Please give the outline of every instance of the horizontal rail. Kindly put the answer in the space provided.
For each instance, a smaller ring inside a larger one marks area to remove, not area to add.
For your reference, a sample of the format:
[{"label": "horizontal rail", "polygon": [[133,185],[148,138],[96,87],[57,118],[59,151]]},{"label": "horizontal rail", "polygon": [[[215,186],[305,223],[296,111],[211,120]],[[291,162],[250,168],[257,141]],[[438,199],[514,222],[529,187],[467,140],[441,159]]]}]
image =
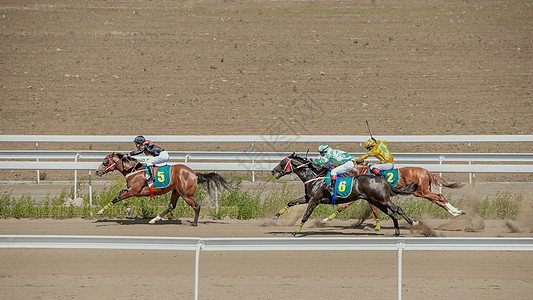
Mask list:
[{"label": "horizontal rail", "polygon": [[[364,142],[368,139],[368,135],[152,135],[145,137],[160,143],[226,143],[230,142],[237,143],[309,143],[360,143]],[[500,143],[511,142],[533,142],[533,135],[386,135],[378,137],[390,142],[401,143],[445,143],[468,142],[496,142]],[[134,136],[107,135],[0,135],[0,142],[65,143],[132,143]]]},{"label": "horizontal rail", "polygon": [[399,237],[365,238],[355,237],[351,238],[341,237],[291,238],[211,238],[189,237],[152,237],[130,236],[77,236],[45,235],[0,235],[0,248],[44,248],[67,249],[111,249],[134,250],[196,250],[200,243],[202,251],[290,251],[325,250],[329,251],[366,250],[398,250],[398,243],[402,243],[403,250],[423,251],[427,250],[444,251],[533,251],[533,238],[498,238],[482,237],[478,238],[464,237],[438,237],[434,238],[414,237]]},{"label": "horizontal rail", "polygon": [[[400,168],[409,166],[414,167],[421,167],[426,169],[431,172],[458,173],[499,173],[503,172],[510,173],[533,173],[533,165],[499,165],[477,164],[418,164],[414,165],[404,164],[395,164],[395,167]],[[101,163],[99,162],[45,162],[41,161],[37,162],[23,161],[0,161],[0,169],[11,170],[96,170]],[[270,171],[278,165],[278,163],[250,163],[246,162],[234,163],[219,163],[197,162],[182,163],[194,170],[201,171]]]},{"label": "horizontal rail", "polygon": [[[468,161],[477,162],[510,162],[514,161],[527,162],[533,162],[533,153],[393,153],[395,161],[429,161],[464,162]],[[168,151],[170,156],[171,161],[207,160],[262,161],[280,161],[291,153],[265,152],[228,152],[206,151]],[[101,160],[107,155],[114,151],[104,151],[100,150],[96,151],[52,150],[0,150],[0,159],[8,160],[9,159],[67,159],[72,160],[76,159],[97,160]],[[318,153],[308,153],[307,156],[311,158],[318,157]],[[364,153],[350,153],[358,158]],[[300,156],[305,156],[307,153],[299,153]],[[376,161],[370,157],[369,161]],[[129,151],[121,151],[125,153]]]}]

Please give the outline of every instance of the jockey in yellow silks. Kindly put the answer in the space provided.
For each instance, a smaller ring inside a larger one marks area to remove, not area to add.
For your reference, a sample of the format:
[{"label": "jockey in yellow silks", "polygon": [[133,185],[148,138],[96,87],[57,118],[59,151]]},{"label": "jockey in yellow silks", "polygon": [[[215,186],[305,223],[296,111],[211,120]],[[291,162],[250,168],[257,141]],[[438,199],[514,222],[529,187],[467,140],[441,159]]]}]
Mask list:
[{"label": "jockey in yellow silks", "polygon": [[376,158],[381,162],[378,164],[373,164],[369,166],[370,171],[374,174],[383,176],[382,171],[389,170],[394,168],[394,159],[387,146],[387,141],[382,141],[371,138],[365,142],[364,146],[368,151],[368,152],[355,160],[355,163],[359,163],[363,161],[367,158],[371,156]]}]

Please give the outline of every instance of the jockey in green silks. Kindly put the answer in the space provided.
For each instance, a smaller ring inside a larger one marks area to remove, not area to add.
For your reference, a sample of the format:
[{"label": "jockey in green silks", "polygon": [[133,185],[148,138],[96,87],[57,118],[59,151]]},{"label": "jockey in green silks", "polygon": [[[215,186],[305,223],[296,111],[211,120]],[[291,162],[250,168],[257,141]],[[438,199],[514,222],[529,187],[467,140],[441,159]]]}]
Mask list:
[{"label": "jockey in green silks", "polygon": [[378,164],[373,164],[369,166],[370,171],[375,175],[379,175],[383,176],[382,171],[389,170],[394,168],[394,159],[387,146],[387,141],[382,141],[371,138],[363,145],[368,151],[368,152],[355,160],[356,163],[362,162],[365,159],[371,156],[376,158],[381,162]]},{"label": "jockey in green silks", "polygon": [[345,173],[350,171],[354,166],[353,156],[346,152],[339,150],[333,149],[326,144],[323,144],[318,147],[318,151],[321,156],[313,161],[320,165],[329,165],[331,168],[331,164],[339,165],[337,167],[331,170],[331,183],[326,187],[332,194],[335,192],[335,188],[337,176]]}]

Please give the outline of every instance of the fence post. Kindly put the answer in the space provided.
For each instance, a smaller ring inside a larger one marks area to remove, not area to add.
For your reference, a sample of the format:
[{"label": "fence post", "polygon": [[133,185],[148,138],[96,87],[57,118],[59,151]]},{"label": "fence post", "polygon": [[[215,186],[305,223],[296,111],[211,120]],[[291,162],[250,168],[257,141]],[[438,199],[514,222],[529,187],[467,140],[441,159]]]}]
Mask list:
[{"label": "fence post", "polygon": [[91,218],[93,216],[92,209],[93,204],[92,201],[92,183],[91,170],[89,170],[89,200],[90,210],[90,214]]},{"label": "fence post", "polygon": [[402,252],[405,247],[405,241],[399,241],[397,242],[398,252],[398,300],[401,300],[402,298]]},{"label": "fence post", "polygon": [[[471,153],[471,142],[469,142],[468,145],[468,153]],[[469,183],[472,184],[472,173],[469,173]],[[469,159],[469,165],[471,165],[471,161]]]},{"label": "fence post", "polygon": [[204,245],[204,242],[200,240],[199,239],[196,246],[195,261],[195,280],[194,295],[194,299],[197,300],[198,300],[199,277],[199,262],[200,252],[202,249]]},{"label": "fence post", "polygon": [[[251,144],[252,160],[251,159],[252,164],[252,168],[255,168],[254,167],[254,160],[253,156],[254,150],[254,143],[252,140]],[[255,182],[255,171],[252,169],[252,182]]]},{"label": "fence post", "polygon": [[[77,170],[74,170],[74,193],[73,198],[76,199],[77,197]],[[75,162],[79,161],[78,160],[79,155],[80,156],[79,152],[77,152],[75,158]]]},{"label": "fence post", "polygon": [[[37,184],[41,183],[40,182],[40,170],[37,170]],[[36,142],[36,151],[38,151],[38,142]],[[39,158],[37,157],[36,161],[39,162]]]},{"label": "fence post", "polygon": [[[445,157],[442,155],[440,155],[439,158],[439,164],[442,165],[443,160],[444,162]],[[443,194],[442,193],[442,184],[439,184],[439,193]],[[442,172],[441,173],[440,171],[439,176],[442,177]]]}]

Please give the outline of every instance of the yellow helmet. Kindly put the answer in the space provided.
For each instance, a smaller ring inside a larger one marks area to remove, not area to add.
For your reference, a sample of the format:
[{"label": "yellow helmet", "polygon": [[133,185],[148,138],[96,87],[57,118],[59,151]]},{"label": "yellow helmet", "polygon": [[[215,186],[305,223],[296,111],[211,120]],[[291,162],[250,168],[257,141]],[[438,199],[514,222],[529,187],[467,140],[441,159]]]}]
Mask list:
[{"label": "yellow helmet", "polygon": [[372,138],[368,139],[365,143],[364,146],[366,149],[370,149],[374,147],[376,143],[377,142],[373,139]]}]

